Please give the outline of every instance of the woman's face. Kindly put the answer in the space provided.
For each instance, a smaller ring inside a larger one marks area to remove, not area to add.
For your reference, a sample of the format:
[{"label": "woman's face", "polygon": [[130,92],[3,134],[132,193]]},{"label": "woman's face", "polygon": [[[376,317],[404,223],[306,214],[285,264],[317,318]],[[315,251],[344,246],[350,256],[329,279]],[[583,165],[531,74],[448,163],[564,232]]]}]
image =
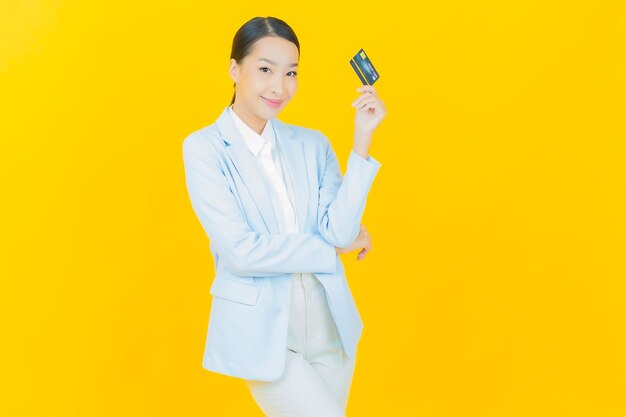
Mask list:
[{"label": "woman's face", "polygon": [[262,130],[265,125],[265,121],[276,117],[296,93],[298,82],[296,73],[299,56],[298,48],[291,42],[278,36],[267,36],[258,40],[253,44],[249,54],[238,63],[231,58],[229,75],[236,84],[236,94],[235,101],[233,106],[239,116],[256,130]]}]

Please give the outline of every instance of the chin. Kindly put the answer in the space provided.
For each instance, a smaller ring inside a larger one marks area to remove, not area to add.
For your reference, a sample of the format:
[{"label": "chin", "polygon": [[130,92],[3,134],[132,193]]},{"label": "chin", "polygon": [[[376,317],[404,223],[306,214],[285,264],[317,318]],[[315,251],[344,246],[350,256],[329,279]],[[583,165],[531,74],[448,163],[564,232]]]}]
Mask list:
[{"label": "chin", "polygon": [[262,118],[268,120],[274,118],[282,111],[283,107],[275,109],[263,109],[263,111],[257,114]]},{"label": "chin", "polygon": [[260,111],[262,112],[257,112],[256,114],[259,118],[264,120],[268,120],[274,117],[273,115],[266,111]]}]

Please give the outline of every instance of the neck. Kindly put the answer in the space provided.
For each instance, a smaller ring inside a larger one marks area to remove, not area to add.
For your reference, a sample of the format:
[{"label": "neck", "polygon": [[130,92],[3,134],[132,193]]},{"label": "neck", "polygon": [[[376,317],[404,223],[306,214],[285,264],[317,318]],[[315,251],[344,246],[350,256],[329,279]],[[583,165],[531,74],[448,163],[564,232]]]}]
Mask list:
[{"label": "neck", "polygon": [[236,100],[232,107],[233,110],[249,127],[260,135],[261,135],[265,127],[267,120],[258,117],[251,112],[237,101]]}]

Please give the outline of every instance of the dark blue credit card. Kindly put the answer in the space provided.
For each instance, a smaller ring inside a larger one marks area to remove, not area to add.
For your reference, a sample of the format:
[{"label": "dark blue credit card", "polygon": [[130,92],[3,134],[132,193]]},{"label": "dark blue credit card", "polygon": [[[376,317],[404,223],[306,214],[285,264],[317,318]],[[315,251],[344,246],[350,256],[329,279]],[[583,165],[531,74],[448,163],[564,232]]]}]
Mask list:
[{"label": "dark blue credit card", "polygon": [[364,85],[373,85],[377,81],[379,77],[378,73],[372,64],[369,58],[363,49],[360,49],[354,57],[350,61],[351,65],[357,74],[359,78]]}]

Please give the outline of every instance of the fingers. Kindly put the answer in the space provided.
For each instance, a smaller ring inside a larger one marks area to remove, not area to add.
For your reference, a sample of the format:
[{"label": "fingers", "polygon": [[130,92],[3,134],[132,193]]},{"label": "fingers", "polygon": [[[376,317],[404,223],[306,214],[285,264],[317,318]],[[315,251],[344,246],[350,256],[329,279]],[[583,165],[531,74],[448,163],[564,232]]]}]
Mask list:
[{"label": "fingers", "polygon": [[371,238],[364,224],[360,224],[360,231],[358,239],[359,241],[359,247],[363,248],[359,252],[357,256],[357,262],[364,258],[366,254],[372,250],[372,243]]},{"label": "fingers", "polygon": [[363,111],[371,109],[374,109],[376,107],[376,103],[367,103],[359,109],[359,110]]},{"label": "fingers", "polygon": [[377,97],[370,94],[365,94],[356,99],[352,104],[352,107],[354,107],[360,110],[362,110],[365,105],[375,103],[380,100]]},{"label": "fingers", "polygon": [[370,85],[362,85],[355,90],[358,92],[369,92],[371,93],[376,94],[376,90],[374,86]]},{"label": "fingers", "polygon": [[[356,108],[359,110],[366,110],[370,108],[378,107],[382,107],[382,102],[378,96],[373,92],[369,90],[366,90],[357,98],[352,102],[351,106]],[[362,86],[365,87],[374,87],[370,86]]]},{"label": "fingers", "polygon": [[362,248],[359,252],[357,256],[357,260],[362,260],[360,259],[364,258],[367,253],[371,252],[372,248],[371,240],[368,235],[368,237],[365,243],[364,243]]},{"label": "fingers", "polygon": [[368,237],[366,244],[363,245],[363,250],[367,251],[365,252],[370,252],[372,250],[372,246],[371,239]]}]

